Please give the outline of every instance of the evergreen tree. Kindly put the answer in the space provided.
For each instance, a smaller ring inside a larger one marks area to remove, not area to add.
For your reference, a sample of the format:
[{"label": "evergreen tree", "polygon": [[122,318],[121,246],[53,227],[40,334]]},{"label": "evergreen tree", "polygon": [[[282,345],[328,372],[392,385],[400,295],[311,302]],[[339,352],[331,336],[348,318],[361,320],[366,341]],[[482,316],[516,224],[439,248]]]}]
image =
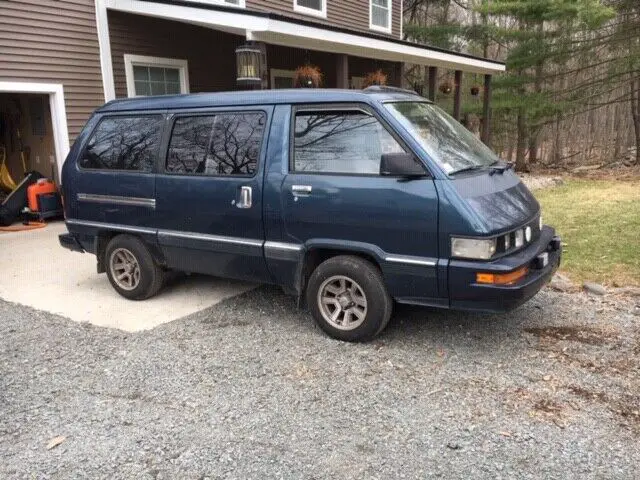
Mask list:
[{"label": "evergreen tree", "polygon": [[[571,82],[576,70],[574,66],[578,57],[582,69],[594,64],[593,47],[601,42],[599,31],[615,14],[614,10],[605,4],[603,0],[444,0],[426,2],[415,0],[409,4],[417,21],[411,22],[405,29],[410,38],[428,44],[505,60],[507,65],[507,73],[494,78],[493,117],[500,130],[516,129],[516,165],[519,170],[527,170],[527,151],[530,162],[535,163],[537,158],[539,132],[546,123],[567,115],[584,104],[586,97],[593,94],[593,88],[571,88]],[[638,4],[640,0],[609,0],[610,2]]]},{"label": "evergreen tree", "polygon": [[527,170],[526,155],[528,149],[530,162],[535,162],[537,158],[537,136],[543,124],[558,114],[562,115],[581,103],[580,92],[573,91],[568,95],[558,95],[555,88],[563,75],[570,74],[566,66],[569,60],[575,56],[584,55],[592,49],[595,31],[616,14],[599,0],[490,0],[478,8],[481,13],[490,17],[507,18],[513,21],[513,27],[492,27],[493,40],[507,45],[508,53],[506,57],[507,74],[497,79],[494,97],[494,110],[503,110],[516,117],[517,140],[516,153],[516,169]]}]

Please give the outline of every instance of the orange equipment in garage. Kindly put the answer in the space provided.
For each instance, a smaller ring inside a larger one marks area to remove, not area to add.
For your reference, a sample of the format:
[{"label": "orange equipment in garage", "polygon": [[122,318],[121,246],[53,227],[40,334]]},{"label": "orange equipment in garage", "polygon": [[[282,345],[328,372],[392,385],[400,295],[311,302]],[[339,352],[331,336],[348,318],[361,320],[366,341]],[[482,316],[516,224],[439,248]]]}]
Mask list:
[{"label": "orange equipment in garage", "polygon": [[33,212],[39,212],[40,208],[39,197],[50,194],[57,194],[57,189],[55,184],[52,180],[45,178],[41,178],[35,183],[29,186],[27,190],[28,207]]}]

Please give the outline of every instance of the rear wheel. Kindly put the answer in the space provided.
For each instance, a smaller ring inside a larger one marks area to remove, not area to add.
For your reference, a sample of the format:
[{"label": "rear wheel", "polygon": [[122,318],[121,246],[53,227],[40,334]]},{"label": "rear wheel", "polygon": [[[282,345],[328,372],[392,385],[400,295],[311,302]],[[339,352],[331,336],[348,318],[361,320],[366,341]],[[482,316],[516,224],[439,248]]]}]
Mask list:
[{"label": "rear wheel", "polygon": [[371,262],[355,256],[337,256],[325,261],[315,269],[309,280],[306,293],[307,303],[316,322],[327,334],[334,338],[346,341],[365,341],[374,338],[385,328],[390,318],[392,309],[392,301],[386,289],[381,273]]},{"label": "rear wheel", "polygon": [[130,235],[119,235],[110,240],[105,250],[105,261],[107,276],[114,289],[123,297],[133,300],[142,300],[153,296],[162,288],[164,274],[163,270],[157,265],[148,249],[140,239]]}]

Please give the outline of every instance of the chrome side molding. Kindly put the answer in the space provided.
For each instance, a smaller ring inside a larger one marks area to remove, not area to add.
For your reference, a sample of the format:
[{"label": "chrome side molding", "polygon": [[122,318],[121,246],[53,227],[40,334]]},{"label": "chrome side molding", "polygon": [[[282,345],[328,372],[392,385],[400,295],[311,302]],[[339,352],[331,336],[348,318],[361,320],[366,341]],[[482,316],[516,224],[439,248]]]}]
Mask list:
[{"label": "chrome side molding", "polygon": [[139,206],[154,209],[156,208],[156,198],[147,198],[123,196],[105,195],[94,194],[78,193],[77,196],[77,200],[81,202],[118,205]]},{"label": "chrome side molding", "polygon": [[281,250],[291,251],[295,251],[299,252],[299,251],[303,250],[303,245],[299,244],[286,243],[282,242],[267,241],[263,244],[265,249]]},{"label": "chrome side molding", "polygon": [[405,256],[399,255],[389,255],[385,257],[385,261],[392,263],[396,263],[413,265],[435,267],[437,263],[437,261],[422,257]]},{"label": "chrome side molding", "polygon": [[156,235],[157,231],[156,229],[144,227],[137,227],[119,224],[114,224],[103,222],[98,222],[73,219],[66,219],[65,223],[69,225],[73,225],[108,230],[136,233]]},{"label": "chrome side molding", "polygon": [[[206,241],[214,243],[239,245],[265,249],[265,254],[269,257],[278,258],[295,259],[305,248],[303,244],[298,244],[274,241],[223,236],[192,232],[168,230],[161,230],[150,228],[81,220],[75,219],[66,219],[66,224],[109,230],[156,235],[160,238],[177,238]],[[423,257],[396,255],[386,255],[383,260],[390,263],[419,266],[436,267],[437,260]]]},{"label": "chrome side molding", "polygon": [[158,230],[158,237],[169,237],[186,239],[207,241],[215,243],[232,244],[256,247],[262,247],[264,242],[261,240],[248,239],[236,237],[232,237],[213,235],[194,232],[188,232],[168,230]]}]

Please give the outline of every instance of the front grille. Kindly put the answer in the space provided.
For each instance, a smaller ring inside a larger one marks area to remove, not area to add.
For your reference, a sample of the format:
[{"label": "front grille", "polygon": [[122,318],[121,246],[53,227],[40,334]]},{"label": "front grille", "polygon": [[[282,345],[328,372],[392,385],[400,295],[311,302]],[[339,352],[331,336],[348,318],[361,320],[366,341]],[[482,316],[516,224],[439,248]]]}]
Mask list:
[{"label": "front grille", "polygon": [[[495,256],[501,256],[513,253],[526,247],[532,243],[536,242],[539,238],[541,233],[539,226],[539,216],[536,216],[533,220],[510,232],[501,235],[497,237],[496,252]],[[516,233],[519,229],[523,231],[523,245],[516,247]],[[524,231],[527,227],[531,227],[531,239],[527,242],[524,236]]]}]

